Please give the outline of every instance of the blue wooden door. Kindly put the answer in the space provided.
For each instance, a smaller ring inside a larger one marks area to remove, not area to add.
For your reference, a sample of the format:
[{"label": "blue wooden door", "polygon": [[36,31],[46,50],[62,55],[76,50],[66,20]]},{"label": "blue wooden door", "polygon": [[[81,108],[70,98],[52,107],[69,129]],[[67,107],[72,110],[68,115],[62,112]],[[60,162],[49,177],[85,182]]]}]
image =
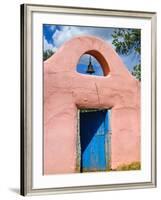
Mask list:
[{"label": "blue wooden door", "polygon": [[97,111],[81,112],[80,115],[80,132],[81,152],[81,171],[105,171],[107,168],[108,162],[106,151],[107,145],[108,123],[108,112],[107,110],[103,110],[101,111]]}]

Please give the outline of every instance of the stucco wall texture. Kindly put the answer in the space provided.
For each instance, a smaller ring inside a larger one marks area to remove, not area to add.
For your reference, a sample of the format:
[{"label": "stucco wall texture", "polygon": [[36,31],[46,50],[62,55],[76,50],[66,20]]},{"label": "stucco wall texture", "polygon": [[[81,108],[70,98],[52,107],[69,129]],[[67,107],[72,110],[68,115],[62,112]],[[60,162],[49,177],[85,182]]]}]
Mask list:
[{"label": "stucco wall texture", "polygon": [[[129,73],[124,64],[111,45],[101,39],[91,36],[80,36],[70,40],[60,47],[56,53],[44,62],[44,174],[67,173],[76,172],[77,152],[77,122],[77,110],[80,108],[112,108],[111,123],[112,134],[111,141],[111,168],[113,169],[122,164],[127,164],[136,161],[140,161],[140,83]],[[99,61],[103,69],[105,76],[84,75],[77,72],[76,69],[77,64],[81,56],[86,53],[92,55]]]}]

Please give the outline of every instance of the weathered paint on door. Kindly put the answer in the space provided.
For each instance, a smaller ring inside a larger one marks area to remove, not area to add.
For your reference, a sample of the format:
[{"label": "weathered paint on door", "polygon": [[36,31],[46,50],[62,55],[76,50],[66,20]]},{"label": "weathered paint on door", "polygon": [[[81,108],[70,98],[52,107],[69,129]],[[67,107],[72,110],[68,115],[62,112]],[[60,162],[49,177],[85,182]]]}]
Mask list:
[{"label": "weathered paint on door", "polygon": [[96,111],[80,112],[80,133],[81,153],[81,171],[103,171],[107,169],[108,161],[106,149],[107,149],[107,144],[108,126],[108,120],[109,122],[108,115],[108,111],[106,110]]}]

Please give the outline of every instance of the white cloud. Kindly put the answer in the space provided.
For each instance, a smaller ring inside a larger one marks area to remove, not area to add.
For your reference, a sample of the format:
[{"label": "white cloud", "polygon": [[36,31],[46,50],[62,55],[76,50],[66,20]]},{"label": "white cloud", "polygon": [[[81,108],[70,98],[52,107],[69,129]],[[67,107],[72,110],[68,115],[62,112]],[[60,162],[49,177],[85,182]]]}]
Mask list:
[{"label": "white cloud", "polygon": [[50,25],[50,29],[51,31],[55,31],[56,27],[55,25]]},{"label": "white cloud", "polygon": [[43,48],[44,51],[49,50],[51,50],[55,52],[57,49],[53,44],[49,43],[48,42],[44,36],[44,50]]},{"label": "white cloud", "polygon": [[62,30],[56,30],[52,37],[53,40],[55,45],[58,48],[59,47],[65,42],[72,38],[72,37],[84,34],[84,31],[81,30],[76,27],[65,26],[60,29]]},{"label": "white cloud", "polygon": [[54,45],[58,48],[65,42],[74,37],[74,36],[87,35],[91,35],[99,37],[110,43],[112,43],[112,39],[111,35],[113,31],[113,29],[101,28],[89,27],[85,27],[67,26],[62,26],[60,30],[56,30],[52,37],[53,41],[54,41]]}]

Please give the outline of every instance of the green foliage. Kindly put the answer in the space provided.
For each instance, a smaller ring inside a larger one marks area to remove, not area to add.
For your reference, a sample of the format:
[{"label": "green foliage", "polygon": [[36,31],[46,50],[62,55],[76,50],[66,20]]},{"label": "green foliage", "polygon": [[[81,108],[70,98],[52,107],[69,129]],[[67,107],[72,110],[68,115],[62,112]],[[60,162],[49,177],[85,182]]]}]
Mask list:
[{"label": "green foliage", "polygon": [[43,61],[47,60],[47,59],[53,55],[55,53],[51,50],[50,49],[43,51]]},{"label": "green foliage", "polygon": [[[113,40],[112,43],[115,47],[116,51],[120,54],[124,55],[128,55],[132,52],[134,51],[137,55],[140,55],[141,53],[141,41],[140,39],[141,33],[139,29],[117,29],[112,35]],[[141,65],[139,60],[139,63],[135,66],[134,67],[132,73],[133,76],[140,81],[141,81]]]},{"label": "green foliage", "polygon": [[134,170],[140,170],[141,169],[141,165],[140,162],[133,162],[129,164],[125,164],[118,166],[120,167],[117,167],[116,171],[121,171]]},{"label": "green foliage", "polygon": [[139,54],[141,53],[141,49],[140,47],[141,43],[140,38],[140,30],[138,29],[119,29],[115,31],[114,31],[113,35],[112,33],[113,41],[112,43],[115,47],[117,52],[124,55],[128,55],[132,51],[134,50],[137,54]]},{"label": "green foliage", "polygon": [[134,66],[132,73],[132,75],[136,77],[136,80],[137,78],[140,82],[141,80],[141,64],[136,64],[138,65]]}]

